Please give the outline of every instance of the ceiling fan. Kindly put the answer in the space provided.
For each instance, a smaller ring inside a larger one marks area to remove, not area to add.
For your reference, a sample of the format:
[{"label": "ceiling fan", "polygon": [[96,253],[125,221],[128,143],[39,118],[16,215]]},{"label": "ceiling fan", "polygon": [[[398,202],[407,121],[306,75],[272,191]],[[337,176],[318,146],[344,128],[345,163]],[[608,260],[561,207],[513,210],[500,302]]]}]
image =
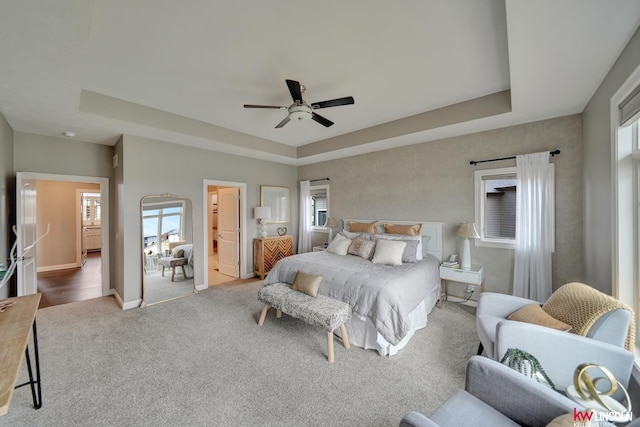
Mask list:
[{"label": "ceiling fan", "polygon": [[312,119],[326,127],[333,126],[333,122],[314,112],[313,110],[344,105],[354,104],[354,99],[352,96],[308,104],[302,99],[302,95],[305,91],[306,87],[297,81],[291,80],[285,80],[293,99],[294,103],[288,106],[272,106],[264,105],[244,104],[244,108],[286,109],[288,112],[288,116],[275,126],[275,128],[281,128],[292,120],[303,120]]}]

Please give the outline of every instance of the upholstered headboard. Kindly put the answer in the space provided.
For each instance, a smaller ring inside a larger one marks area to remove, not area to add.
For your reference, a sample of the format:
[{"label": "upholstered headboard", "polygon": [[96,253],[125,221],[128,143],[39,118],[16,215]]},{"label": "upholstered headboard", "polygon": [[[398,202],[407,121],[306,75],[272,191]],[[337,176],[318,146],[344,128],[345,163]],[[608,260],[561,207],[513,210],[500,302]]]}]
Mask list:
[{"label": "upholstered headboard", "polygon": [[428,240],[423,238],[423,254],[429,254],[435,257],[440,261],[442,261],[443,251],[443,245],[442,232],[443,222],[437,222],[414,221],[398,220],[388,220],[366,219],[357,219],[345,218],[343,221],[345,230],[349,231],[349,221],[370,223],[374,221],[378,221],[378,233],[383,234],[384,230],[383,223],[390,223],[402,225],[422,224],[421,235],[424,236],[428,236]]}]

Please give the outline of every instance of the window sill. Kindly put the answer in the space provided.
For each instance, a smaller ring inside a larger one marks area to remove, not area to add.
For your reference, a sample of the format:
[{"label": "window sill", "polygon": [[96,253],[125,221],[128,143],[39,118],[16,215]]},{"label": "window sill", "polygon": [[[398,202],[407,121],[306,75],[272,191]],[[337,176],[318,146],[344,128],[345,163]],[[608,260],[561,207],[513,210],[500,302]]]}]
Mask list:
[{"label": "window sill", "polygon": [[475,244],[476,246],[483,247],[497,248],[506,249],[515,249],[515,241],[492,240],[486,239],[476,239]]},{"label": "window sill", "polygon": [[312,227],[311,230],[312,232],[327,233],[327,234],[329,233],[329,229],[325,227]]}]

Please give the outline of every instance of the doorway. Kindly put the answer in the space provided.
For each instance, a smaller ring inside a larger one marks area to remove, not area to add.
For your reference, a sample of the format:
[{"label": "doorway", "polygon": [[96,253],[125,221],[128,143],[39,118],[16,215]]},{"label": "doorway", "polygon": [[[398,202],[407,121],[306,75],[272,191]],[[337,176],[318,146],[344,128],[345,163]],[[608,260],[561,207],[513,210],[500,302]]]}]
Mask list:
[{"label": "doorway", "polygon": [[[21,178],[32,180],[36,189],[33,193],[36,215],[35,234],[39,236],[35,250],[35,284],[26,284],[24,276],[21,284],[23,289],[23,295],[28,290],[40,292],[42,296],[40,307],[56,305],[98,297],[110,294],[109,284],[108,231],[108,178],[73,176],[32,173],[20,173]],[[20,215],[17,219],[17,230],[21,230],[20,225],[29,219]]]},{"label": "doorway", "polygon": [[205,258],[205,283],[207,287],[225,284],[247,276],[242,273],[246,265],[246,248],[244,228],[245,224],[244,205],[246,185],[242,183],[204,180],[204,200],[205,212],[204,218]]}]

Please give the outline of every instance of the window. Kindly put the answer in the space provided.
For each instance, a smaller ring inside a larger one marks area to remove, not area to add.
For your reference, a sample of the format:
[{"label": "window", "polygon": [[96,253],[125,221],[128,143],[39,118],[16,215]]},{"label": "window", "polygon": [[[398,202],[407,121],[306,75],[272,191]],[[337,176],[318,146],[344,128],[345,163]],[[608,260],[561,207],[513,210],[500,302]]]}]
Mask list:
[{"label": "window", "polygon": [[[515,249],[516,224],[517,167],[507,167],[475,171],[474,175],[475,195],[475,222],[476,228],[481,237],[476,240],[476,245],[487,247]],[[551,182],[551,188],[554,188],[553,182],[554,174],[554,164],[549,164],[549,171]]]},{"label": "window", "polygon": [[319,185],[310,187],[311,201],[311,219],[312,229],[315,231],[320,231],[327,232],[328,230],[324,226],[329,215],[329,185]]},{"label": "window", "polygon": [[99,225],[101,220],[101,202],[99,193],[82,193],[82,217],[83,225]]},{"label": "window", "polygon": [[180,241],[183,234],[182,229],[184,222],[184,202],[179,202],[169,205],[162,203],[162,206],[154,207],[153,204],[145,204],[143,211],[143,245],[145,252],[151,255],[166,253],[169,249],[169,242]]},{"label": "window", "polygon": [[[640,284],[640,204],[640,66],[611,98],[611,113],[612,135],[614,140],[613,165],[613,236],[615,241],[612,253],[613,284],[612,289],[613,295],[633,308],[637,314],[640,310],[640,296],[638,291]],[[640,320],[636,315],[636,329],[640,326]],[[636,363],[640,362],[636,355]],[[635,347],[638,348],[638,340]]]}]

